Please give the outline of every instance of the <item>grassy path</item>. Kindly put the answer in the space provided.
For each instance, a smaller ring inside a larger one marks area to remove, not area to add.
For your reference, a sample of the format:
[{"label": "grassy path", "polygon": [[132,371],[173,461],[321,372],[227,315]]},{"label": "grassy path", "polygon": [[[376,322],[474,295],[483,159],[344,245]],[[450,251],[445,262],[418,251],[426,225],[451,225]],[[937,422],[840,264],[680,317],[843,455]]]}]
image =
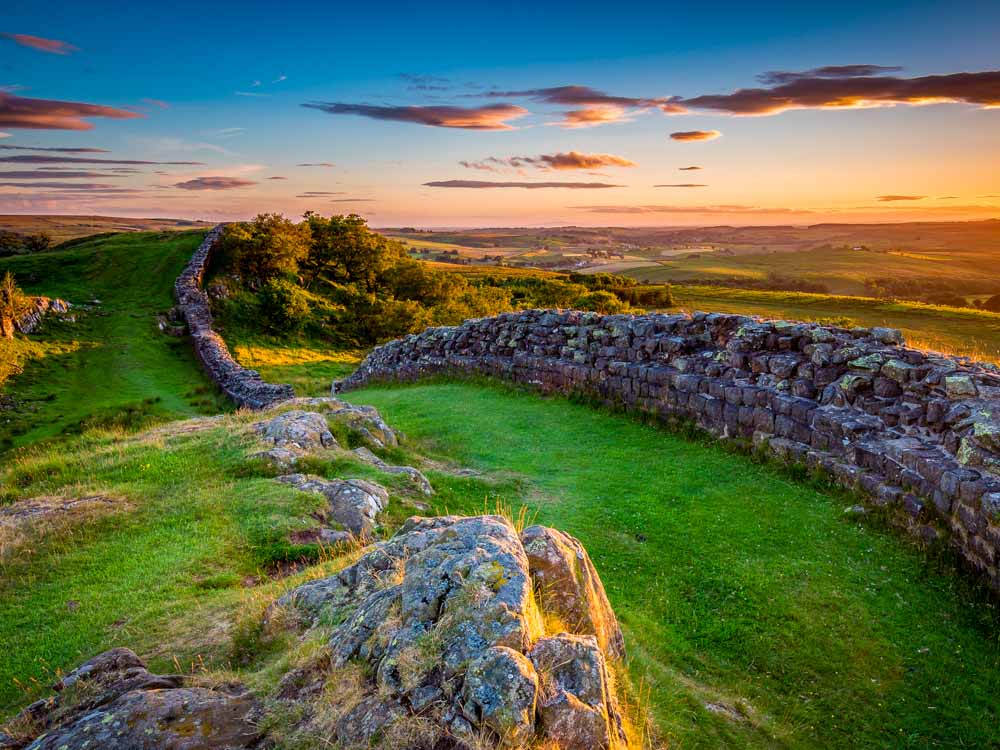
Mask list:
[{"label": "grassy path", "polygon": [[[530,504],[538,519],[579,536],[593,557],[627,633],[635,676],[650,686],[652,706],[667,737],[680,747],[987,747],[1000,742],[1000,655],[993,606],[967,598],[960,581],[936,570],[919,552],[889,533],[846,520],[841,513],[850,499],[803,487],[771,469],[711,446],[689,441],[621,417],[604,415],[582,406],[466,384],[435,384],[351,393],[349,399],[374,405],[423,449],[488,472],[512,473],[524,479],[524,492],[508,500]],[[482,511],[484,499],[457,489],[441,493],[432,511]],[[733,707],[742,717],[734,721],[706,708],[709,703]]]},{"label": "grassy path", "polygon": [[189,342],[159,333],[155,315],[171,307],[173,281],[203,237],[203,232],[121,234],[82,241],[62,250],[0,260],[0,272],[11,270],[28,293],[64,298],[77,305],[100,301],[90,312],[78,311],[76,323],[45,322],[40,333],[30,338],[24,372],[1,386],[19,405],[15,411],[4,413],[0,428],[0,450],[33,442],[78,429],[81,423],[94,422],[135,424],[145,419],[184,416],[218,410],[223,405],[195,362]]}]

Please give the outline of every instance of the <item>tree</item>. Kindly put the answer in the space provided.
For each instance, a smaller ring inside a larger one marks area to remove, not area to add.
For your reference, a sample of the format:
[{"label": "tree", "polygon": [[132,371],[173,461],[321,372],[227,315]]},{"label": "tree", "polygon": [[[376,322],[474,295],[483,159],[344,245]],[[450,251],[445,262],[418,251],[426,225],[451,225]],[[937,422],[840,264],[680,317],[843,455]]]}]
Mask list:
[{"label": "tree", "polygon": [[23,312],[26,301],[25,296],[16,283],[14,276],[8,270],[0,282],[0,338],[12,338],[14,334],[14,324]]},{"label": "tree", "polygon": [[303,223],[298,225],[278,214],[260,214],[251,222],[231,224],[226,227],[220,242],[220,248],[223,254],[249,287],[257,289],[271,280],[284,276],[296,276],[299,271],[299,264],[307,258],[310,248],[309,224]]},{"label": "tree", "polygon": [[368,293],[377,292],[387,271],[407,258],[405,248],[401,243],[369,230],[365,219],[355,214],[346,216],[336,215],[327,219],[309,211],[305,216],[311,235],[311,244],[308,255],[303,264],[307,285],[311,287],[321,278],[337,284],[355,284]]},{"label": "tree", "polygon": [[51,246],[52,242],[51,236],[43,232],[33,235],[24,236],[23,243],[29,252],[41,252],[46,250]]},{"label": "tree", "polygon": [[625,312],[629,309],[628,304],[612,293],[605,290],[597,290],[581,296],[573,304],[574,308],[589,311],[593,311],[604,314],[613,314]]},{"label": "tree", "polygon": [[24,248],[23,238],[15,232],[0,230],[0,257],[7,257],[21,252]]}]

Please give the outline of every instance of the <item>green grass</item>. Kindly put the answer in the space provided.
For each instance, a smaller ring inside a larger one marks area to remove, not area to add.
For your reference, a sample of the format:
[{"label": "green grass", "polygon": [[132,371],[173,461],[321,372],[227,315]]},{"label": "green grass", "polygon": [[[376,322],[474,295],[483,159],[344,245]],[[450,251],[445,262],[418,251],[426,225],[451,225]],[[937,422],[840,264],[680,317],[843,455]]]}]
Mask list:
[{"label": "green grass", "polygon": [[[966,591],[961,579],[938,569],[923,554],[892,534],[845,519],[841,511],[852,499],[800,485],[776,470],[722,450],[579,405],[468,384],[433,384],[350,393],[351,401],[376,405],[389,421],[430,452],[481,470],[524,477],[523,491],[510,502],[528,504],[541,521],[580,537],[595,561],[626,632],[634,677],[646,681],[660,728],[679,747],[983,747],[1000,742],[997,622],[993,606]],[[453,482],[435,501],[433,511],[481,512],[485,499]],[[745,707],[749,720],[733,723],[704,709],[706,701]]]},{"label": "green grass", "polygon": [[1000,314],[964,308],[954,308],[900,301],[806,293],[761,291],[699,286],[673,286],[672,290],[677,306],[684,309],[761,315],[769,317],[802,320],[848,319],[839,324],[870,326],[887,326],[901,329],[912,346],[968,356],[987,361],[1000,362]]},{"label": "green grass", "polygon": [[77,309],[75,324],[47,319],[39,333],[30,336],[19,355],[24,371],[0,386],[17,404],[15,410],[3,412],[0,422],[0,450],[76,431],[89,423],[137,422],[219,411],[225,405],[198,367],[187,339],[166,336],[156,328],[156,314],[171,308],[174,280],[204,236],[202,231],[121,234],[81,241],[66,249],[0,260],[0,273],[11,270],[27,293],[61,297],[78,306],[101,300],[90,310]]}]

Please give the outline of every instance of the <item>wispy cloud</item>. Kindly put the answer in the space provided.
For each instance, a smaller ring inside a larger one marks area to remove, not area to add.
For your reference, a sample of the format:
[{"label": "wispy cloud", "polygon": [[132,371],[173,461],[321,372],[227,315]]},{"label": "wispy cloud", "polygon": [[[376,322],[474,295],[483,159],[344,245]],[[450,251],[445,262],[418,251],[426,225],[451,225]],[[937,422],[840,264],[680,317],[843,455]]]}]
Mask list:
[{"label": "wispy cloud", "polygon": [[242,127],[231,127],[229,128],[224,128],[206,132],[203,135],[220,138],[231,138],[243,134],[246,129]]},{"label": "wispy cloud", "polygon": [[588,205],[570,207],[593,213],[616,214],[694,214],[711,215],[734,214],[810,214],[814,212],[806,209],[780,208],[772,208],[742,205],[679,206],[673,205]]},{"label": "wispy cloud", "polygon": [[407,89],[415,91],[431,92],[448,90],[452,87],[450,80],[446,78],[428,75],[401,73],[398,77],[407,83]]},{"label": "wispy cloud", "polygon": [[121,175],[111,174],[105,172],[74,170],[46,169],[43,168],[35,170],[0,171],[0,179],[58,179],[81,178],[97,178],[118,177]]},{"label": "wispy cloud", "polygon": [[270,180],[287,180],[288,178],[284,176],[271,176],[266,179]]},{"label": "wispy cloud", "polygon": [[923,200],[928,196],[920,195],[900,195],[890,194],[878,196],[875,198],[880,202],[910,201]]},{"label": "wispy cloud", "polygon": [[464,180],[448,180],[446,181],[435,181],[424,183],[428,187],[484,189],[489,188],[519,188],[530,189],[553,188],[582,189],[593,189],[622,187],[624,186],[597,182],[499,182]]},{"label": "wispy cloud", "polygon": [[146,97],[141,99],[143,103],[148,105],[157,107],[161,109],[170,109],[170,104],[165,101],[159,99],[151,98]]},{"label": "wispy cloud", "polygon": [[287,80],[287,76],[285,75],[279,75],[276,79],[272,80],[272,84],[277,83],[283,82]]},{"label": "wispy cloud", "polygon": [[679,131],[670,133],[669,137],[673,140],[685,142],[709,141],[719,138],[722,134],[717,130],[693,130],[689,131]]},{"label": "wispy cloud", "polygon": [[548,104],[574,107],[562,113],[562,120],[550,124],[570,129],[592,127],[629,120],[632,112],[656,108],[667,114],[673,114],[684,110],[676,108],[674,97],[638,97],[614,95],[582,85],[567,85],[554,87],[514,90],[493,90],[467,96],[482,96],[494,98],[521,98]]},{"label": "wispy cloud", "polygon": [[295,165],[298,167],[313,167],[332,168],[336,167],[334,163],[324,162],[319,162],[317,163],[300,163]]},{"label": "wispy cloud", "polygon": [[8,39],[22,46],[48,53],[60,55],[67,55],[79,50],[75,46],[64,41],[51,39],[27,34],[4,33],[0,33],[0,37]]},{"label": "wispy cloud", "polygon": [[349,203],[372,202],[377,202],[377,199],[367,198],[346,198],[344,199],[336,199],[329,201],[332,203]]},{"label": "wispy cloud", "polygon": [[656,188],[695,188],[706,187],[706,184],[686,183],[681,183],[677,184],[659,184],[653,186]]},{"label": "wispy cloud", "polygon": [[467,168],[494,172],[501,168],[521,169],[527,167],[545,170],[588,170],[606,167],[636,167],[635,163],[623,157],[609,154],[592,154],[570,151],[535,156],[489,157],[479,161],[460,161],[459,164]]},{"label": "wispy cloud", "polygon": [[113,188],[118,187],[110,184],[96,183],[54,182],[0,182],[0,187],[42,188],[53,189],[80,190],[95,190]]},{"label": "wispy cloud", "polygon": [[251,97],[260,98],[269,97],[271,94],[257,92],[235,91],[233,95],[244,97]]},{"label": "wispy cloud", "polygon": [[254,181],[233,177],[217,176],[205,176],[182,182],[176,183],[174,187],[186,190],[226,190],[252,186],[258,184]]},{"label": "wispy cloud", "polygon": [[143,117],[139,113],[114,107],[84,103],[21,97],[10,93],[0,92],[0,126],[10,128],[39,129],[88,130],[93,129],[93,124],[83,119],[100,117],[115,119],[133,119]]},{"label": "wispy cloud", "polygon": [[156,161],[81,157],[63,156],[53,156],[37,154],[23,155],[0,157],[0,163],[27,163],[32,164],[49,163],[100,164],[133,165],[170,165],[203,166],[205,162],[193,161]]},{"label": "wispy cloud", "polygon": [[339,195],[345,195],[344,191],[306,191],[295,196],[299,198],[330,196]]},{"label": "wispy cloud", "polygon": [[1000,106],[1000,71],[966,72],[909,78],[881,75],[864,75],[860,76],[817,74],[818,70],[848,70],[854,66],[832,66],[802,73],[773,72],[765,75],[767,82],[775,84],[768,87],[740,89],[728,94],[713,94],[678,100],[676,104],[687,109],[709,109],[735,115],[771,115],[794,109],[854,109],[898,105],[918,105],[938,103],[965,103],[987,108]]},{"label": "wispy cloud", "polygon": [[798,72],[792,71],[769,71],[757,76],[758,80],[765,85],[779,85],[799,80],[814,78],[843,78],[866,77],[902,71],[902,66],[887,66],[868,64],[852,64],[850,65],[826,66]]},{"label": "wispy cloud", "polygon": [[476,107],[440,106],[387,106],[330,102],[311,102],[301,105],[307,108],[315,109],[334,115],[356,115],[379,120],[406,122],[436,127],[478,130],[511,130],[515,128],[507,122],[529,114],[525,108],[510,104],[499,104]]},{"label": "wispy cloud", "polygon": [[111,153],[107,149],[78,147],[40,147],[12,145],[0,145],[0,150],[13,150],[36,151],[67,153]]},{"label": "wispy cloud", "polygon": [[681,171],[693,171],[700,170],[703,168],[700,166],[685,166],[687,167],[682,167],[678,168],[680,172]]}]

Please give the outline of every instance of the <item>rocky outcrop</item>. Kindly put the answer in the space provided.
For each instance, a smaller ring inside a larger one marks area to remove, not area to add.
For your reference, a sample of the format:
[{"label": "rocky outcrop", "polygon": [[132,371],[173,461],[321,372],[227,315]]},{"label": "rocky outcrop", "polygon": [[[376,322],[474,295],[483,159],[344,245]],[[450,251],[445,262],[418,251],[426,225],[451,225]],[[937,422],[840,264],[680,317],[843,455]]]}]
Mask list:
[{"label": "rocky outcrop", "polygon": [[[565,750],[596,750],[628,746],[608,661],[622,655],[621,634],[594,568],[579,542],[554,530],[535,527],[519,535],[508,521],[499,516],[410,518],[394,537],[371,548],[355,564],[329,578],[310,581],[283,597],[276,607],[295,612],[308,624],[337,623],[329,638],[329,671],[318,680],[339,680],[338,672],[360,661],[367,676],[359,689],[341,696],[342,706],[317,705],[303,723],[303,733],[311,726],[332,726],[324,713],[335,709],[339,717],[325,741],[345,747],[367,747],[374,734],[391,732],[417,717],[439,733],[440,746],[431,742],[421,747],[473,747],[486,736],[498,747],[519,748],[548,741]],[[574,611],[586,612],[601,622],[563,622],[569,633],[547,634],[535,591],[546,588],[551,592],[540,597],[542,604],[563,600],[552,590],[565,586]],[[559,563],[546,559],[543,569],[533,565],[526,547],[554,538],[570,550],[583,575],[552,576]],[[608,653],[591,631],[598,632],[614,649]]]},{"label": "rocky outcrop", "polygon": [[581,395],[668,421],[687,420],[721,438],[752,441],[758,448],[789,462],[801,463],[866,496],[914,534],[925,540],[947,539],[962,558],[1000,589],[1000,373],[994,365],[907,348],[899,331],[886,328],[847,328],[722,314],[601,315],[574,311],[529,311],[470,321],[454,328],[436,328],[389,343],[373,351],[340,388],[346,390],[381,381],[407,381],[438,373],[485,375],[510,380],[546,392]]},{"label": "rocky outcrop", "polygon": [[205,238],[175,283],[175,298],[180,312],[187,325],[196,355],[210,378],[228,396],[241,407],[260,409],[294,397],[294,391],[290,385],[279,385],[268,383],[255,371],[244,367],[235,361],[223,339],[214,330],[208,295],[200,287],[213,249],[225,226],[219,225],[207,233]]},{"label": "rocky outcrop", "polygon": [[46,315],[53,314],[63,316],[67,314],[72,306],[67,302],[58,298],[54,299],[46,297],[29,297],[28,302],[28,307],[20,313],[13,322],[14,331],[24,334],[30,334],[39,326]]},{"label": "rocky outcrop", "polygon": [[330,480],[303,474],[291,474],[278,477],[276,481],[292,486],[301,491],[322,494],[328,502],[328,511],[322,520],[327,523],[332,521],[344,531],[333,530],[324,536],[323,541],[330,543],[344,541],[352,537],[359,539],[370,539],[377,524],[378,516],[388,507],[389,495],[385,488],[373,482],[356,479],[338,479]]},{"label": "rocky outcrop", "polygon": [[240,686],[232,684],[218,688],[186,686],[184,676],[152,674],[129,649],[117,648],[94,657],[61,679],[54,687],[56,694],[29,706],[11,723],[18,735],[8,734],[5,747],[32,750],[82,750],[92,748],[107,750],[229,750],[256,747],[262,733],[257,724],[261,715],[259,702]]}]

